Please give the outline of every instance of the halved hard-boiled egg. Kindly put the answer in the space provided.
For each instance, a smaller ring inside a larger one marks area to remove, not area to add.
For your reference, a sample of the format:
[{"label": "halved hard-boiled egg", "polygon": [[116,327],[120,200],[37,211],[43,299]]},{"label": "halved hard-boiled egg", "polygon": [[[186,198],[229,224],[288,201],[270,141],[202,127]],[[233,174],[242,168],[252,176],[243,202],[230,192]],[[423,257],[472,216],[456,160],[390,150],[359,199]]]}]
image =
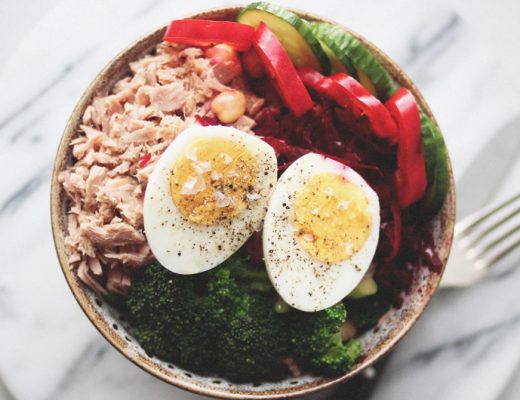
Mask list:
[{"label": "halved hard-boiled egg", "polygon": [[257,230],[261,229],[266,210],[277,179],[277,162],[273,148],[257,137],[230,127],[218,126],[194,126],[181,133],[163,153],[149,179],[144,200],[144,226],[148,242],[154,255],[162,265],[173,272],[181,274],[195,274],[211,269],[227,259]]},{"label": "halved hard-boiled egg", "polygon": [[304,311],[318,311],[331,306],[340,301],[356,287],[369,267],[376,250],[379,234],[380,217],[378,196],[359,174],[352,169],[336,161],[314,153],[309,153],[296,160],[282,175],[272,196],[264,223],[263,244],[266,267],[273,285],[284,301],[294,308]]}]

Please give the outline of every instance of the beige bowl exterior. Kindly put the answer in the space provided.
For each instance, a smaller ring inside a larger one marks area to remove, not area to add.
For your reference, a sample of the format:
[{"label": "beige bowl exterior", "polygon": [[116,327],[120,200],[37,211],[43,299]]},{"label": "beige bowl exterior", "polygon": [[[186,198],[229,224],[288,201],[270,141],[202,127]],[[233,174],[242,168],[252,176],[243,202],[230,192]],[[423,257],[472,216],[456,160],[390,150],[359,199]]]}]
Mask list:
[{"label": "beige bowl exterior", "polygon": [[[332,387],[353,377],[388,353],[404,336],[411,328],[420,316],[429,302],[439,283],[440,275],[425,271],[419,282],[414,282],[414,288],[400,311],[393,311],[377,330],[363,335],[364,357],[347,373],[339,377],[330,378],[310,377],[301,382],[295,381],[265,385],[238,385],[230,384],[220,378],[207,379],[181,370],[149,357],[141,351],[137,351],[135,341],[121,333],[121,328],[115,327],[112,318],[107,317],[111,311],[94,296],[78,279],[69,267],[64,242],[66,235],[66,197],[58,181],[58,174],[71,163],[70,141],[78,131],[84,111],[96,96],[106,94],[117,80],[129,72],[128,63],[151,51],[162,39],[165,27],[161,27],[130,45],[118,55],[101,71],[83,94],[69,119],[61,140],[56,156],[52,178],[51,197],[51,214],[53,235],[58,258],[65,277],[75,298],[87,316],[98,330],[116,349],[141,368],[160,379],[183,389],[203,395],[229,399],[275,399],[299,397]],[[437,251],[442,264],[446,264],[452,241],[455,212],[455,196],[453,176],[450,165],[449,192],[443,207],[435,219]],[[413,92],[421,107],[430,117],[434,118],[422,95],[402,69],[379,49],[360,35],[344,28],[367,46],[392,75],[400,85],[408,88]],[[187,17],[197,18],[233,20],[239,11],[238,6],[233,8],[215,9]],[[318,16],[299,11],[292,10],[307,19],[334,22]]]}]

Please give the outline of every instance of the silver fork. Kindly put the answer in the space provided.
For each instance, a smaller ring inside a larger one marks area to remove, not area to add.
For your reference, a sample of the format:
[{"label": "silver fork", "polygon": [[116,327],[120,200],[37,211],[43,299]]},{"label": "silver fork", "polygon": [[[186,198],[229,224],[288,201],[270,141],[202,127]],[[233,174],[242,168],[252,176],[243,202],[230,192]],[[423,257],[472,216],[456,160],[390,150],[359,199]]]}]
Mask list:
[{"label": "silver fork", "polygon": [[498,262],[515,250],[520,248],[520,192],[512,197],[486,207],[457,223],[455,227],[454,240],[447,266],[441,281],[441,287],[462,287],[471,285],[482,279]]}]

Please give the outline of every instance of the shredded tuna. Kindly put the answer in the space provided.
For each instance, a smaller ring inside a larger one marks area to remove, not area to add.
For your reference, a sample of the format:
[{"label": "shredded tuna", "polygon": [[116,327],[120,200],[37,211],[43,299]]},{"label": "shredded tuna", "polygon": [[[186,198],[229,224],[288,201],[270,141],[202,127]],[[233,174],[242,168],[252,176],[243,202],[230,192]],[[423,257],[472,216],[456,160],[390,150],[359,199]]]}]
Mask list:
[{"label": "shredded tuna", "polygon": [[78,267],[77,272],[78,277],[86,284],[98,293],[104,294],[108,291],[92,276],[92,274],[89,269],[88,264],[88,259],[80,262]]},{"label": "shredded tuna", "polygon": [[265,99],[258,97],[251,93],[247,92],[245,93],[246,97],[246,111],[249,116],[254,117],[255,117],[264,105],[265,103]]},{"label": "shredded tuna", "polygon": [[[84,283],[99,293],[111,292],[125,294],[130,286],[133,271],[154,260],[143,231],[143,200],[148,178],[161,154],[181,131],[196,121],[195,116],[207,115],[212,98],[240,81],[241,65],[213,67],[201,49],[162,43],[153,52],[130,64],[131,74],[115,83],[110,93],[95,98],[85,110],[80,128],[70,144],[74,163],[59,175],[59,180],[69,200],[67,248],[70,266]],[[263,105],[263,99],[244,89],[247,101],[247,115],[235,122],[234,126],[249,132],[254,125],[253,117]],[[143,166],[138,162],[146,155],[148,160]],[[207,165],[200,165],[201,172],[206,171]]]},{"label": "shredded tuna", "polygon": [[114,223],[101,226],[98,226],[92,223],[85,223],[80,226],[80,235],[95,245],[106,247],[111,247],[120,246],[128,244],[141,244],[146,241],[142,232],[140,232],[127,223],[121,222]]},{"label": "shredded tuna", "polygon": [[155,86],[148,91],[151,106],[157,111],[170,112],[181,109],[184,105],[189,94],[184,88],[184,85],[180,82],[174,82],[169,84],[160,86]]},{"label": "shredded tuna", "polygon": [[118,252],[109,252],[104,254],[105,258],[113,261],[117,261],[121,263],[126,266],[134,267],[138,267],[150,262],[153,260],[153,256],[149,247],[147,243],[146,243],[136,247],[134,246],[125,246],[120,248]]},{"label": "shredded tuna", "polygon": [[106,181],[108,169],[97,165],[94,165],[91,169],[85,185],[85,196],[84,203],[85,207],[90,207],[95,206],[96,199],[96,195],[99,190],[99,187]]},{"label": "shredded tuna", "polygon": [[255,125],[255,120],[245,115],[242,115],[239,119],[232,124],[232,126],[238,129],[242,130],[246,132],[252,132],[252,129]]},{"label": "shredded tuna", "polygon": [[96,258],[90,258],[87,263],[90,271],[96,276],[100,276],[103,274],[103,270],[100,261]]},{"label": "shredded tuna", "polygon": [[228,61],[221,62],[217,64],[213,67],[214,74],[218,81],[225,85],[229,84],[234,79],[242,74],[241,64],[238,62],[232,60]]},{"label": "shredded tuna", "polygon": [[108,272],[107,279],[106,288],[111,292],[123,295],[125,295],[130,287],[131,283],[131,278],[129,272],[122,268],[118,267],[112,269]]}]

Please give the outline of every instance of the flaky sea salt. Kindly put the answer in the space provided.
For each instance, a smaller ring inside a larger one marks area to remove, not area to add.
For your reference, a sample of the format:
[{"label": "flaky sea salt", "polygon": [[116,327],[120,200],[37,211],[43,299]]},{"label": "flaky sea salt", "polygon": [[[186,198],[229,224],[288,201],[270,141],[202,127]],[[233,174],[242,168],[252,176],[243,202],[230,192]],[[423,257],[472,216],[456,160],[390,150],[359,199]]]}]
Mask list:
[{"label": "flaky sea salt", "polygon": [[201,176],[190,176],[185,182],[182,188],[181,193],[183,195],[193,195],[198,193],[204,190],[206,187],[204,180]]},{"label": "flaky sea salt", "polygon": [[216,199],[216,203],[217,207],[222,208],[230,206],[232,204],[232,200],[230,197],[219,191],[215,192],[214,197]]}]

